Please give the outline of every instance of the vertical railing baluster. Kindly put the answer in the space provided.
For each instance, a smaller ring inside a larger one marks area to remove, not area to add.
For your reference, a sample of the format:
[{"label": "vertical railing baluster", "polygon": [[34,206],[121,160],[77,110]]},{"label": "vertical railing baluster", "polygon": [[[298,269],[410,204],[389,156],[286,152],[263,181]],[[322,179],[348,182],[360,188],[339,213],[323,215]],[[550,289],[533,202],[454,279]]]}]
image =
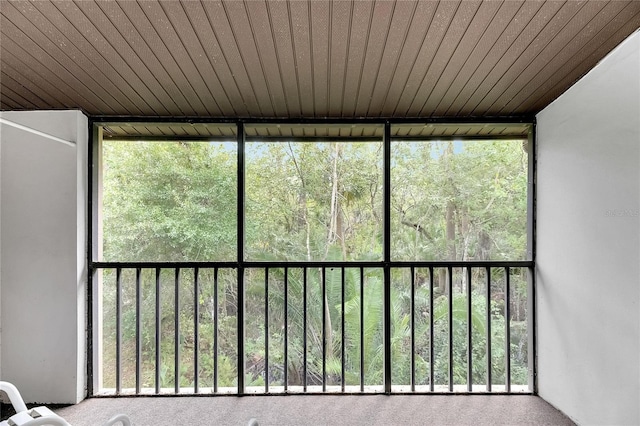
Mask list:
[{"label": "vertical railing baluster", "polygon": [[284,391],[287,392],[288,390],[288,334],[289,330],[288,325],[288,267],[285,266],[284,271],[284,355],[283,367],[284,381]]},{"label": "vertical railing baluster", "polygon": [[303,391],[306,392],[307,390],[307,270],[306,266],[303,270]]},{"label": "vertical railing baluster", "polygon": [[174,297],[174,390],[177,395],[180,391],[180,317],[180,313],[179,309],[180,305],[180,300],[179,293],[180,287],[180,268],[176,267],[175,270]]},{"label": "vertical railing baluster", "polygon": [[536,353],[536,344],[537,340],[536,335],[536,322],[535,324],[536,312],[535,271],[534,267],[529,267],[526,269],[527,275],[527,303],[526,316],[527,328],[527,347],[528,381],[528,390],[532,393],[537,393],[536,366],[536,362],[537,358]]},{"label": "vertical railing baluster", "polygon": [[510,294],[510,268],[505,266],[505,301],[504,299],[505,306],[504,310],[505,320],[505,387],[506,392],[511,392],[511,340],[510,319],[511,315],[510,308],[511,299]]},{"label": "vertical railing baluster", "polygon": [[327,334],[326,325],[326,308],[327,310],[326,301],[326,268],[322,267],[321,270],[321,285],[322,291],[321,295],[322,301],[322,391],[326,393],[326,353],[327,343],[326,338]]},{"label": "vertical railing baluster", "polygon": [[345,391],[345,326],[345,270],[344,265],[341,269],[341,356],[342,360],[341,365],[341,392],[344,393]]},{"label": "vertical railing baluster", "polygon": [[430,391],[433,392],[434,390],[434,299],[433,295],[434,289],[434,270],[432,266],[429,266],[429,381]]},{"label": "vertical railing baluster", "polygon": [[466,285],[467,295],[467,369],[467,388],[468,392],[472,392],[473,388],[473,373],[472,356],[473,352],[472,347],[472,334],[473,328],[472,319],[472,268],[468,266],[466,269],[467,275],[467,281]]},{"label": "vertical railing baluster", "polygon": [[265,320],[265,365],[264,369],[265,387],[265,393],[269,393],[269,268],[265,268],[265,273],[264,290],[265,296],[264,300]]},{"label": "vertical railing baluster", "polygon": [[411,391],[415,393],[415,268],[412,266],[410,269],[411,276],[410,285],[411,283],[410,302],[410,328],[411,337],[410,335],[411,342],[410,371],[410,381]]},{"label": "vertical railing baluster", "polygon": [[122,320],[121,318],[122,308],[122,288],[121,275],[122,271],[121,268],[117,268],[116,271],[116,394],[120,394],[122,390],[122,345],[121,338],[122,328],[121,324]]},{"label": "vertical railing baluster", "polygon": [[155,393],[159,394],[161,390],[161,374],[160,376],[161,368],[161,319],[162,315],[161,308],[161,269],[156,267],[155,282],[155,312],[156,316],[155,321]]},{"label": "vertical railing baluster", "polygon": [[365,375],[364,352],[364,268],[360,266],[360,302],[359,304],[360,310],[359,314],[360,318],[360,391],[364,393]]},{"label": "vertical railing baluster", "polygon": [[136,302],[136,321],[135,325],[136,343],[135,370],[136,394],[141,394],[141,390],[142,360],[142,353],[141,312],[142,311],[141,304],[141,268],[136,268],[135,286],[136,290],[136,294],[135,298]]},{"label": "vertical railing baluster", "polygon": [[448,341],[448,368],[449,390],[451,393],[453,390],[453,344],[453,270],[451,266],[448,266],[447,273],[448,271],[448,283],[447,287],[448,299],[448,334],[449,332]]},{"label": "vertical railing baluster", "polygon": [[491,336],[492,336],[491,327],[491,268],[486,266],[486,341],[487,376],[487,391],[491,393],[492,387],[492,350],[491,345],[492,341]]},{"label": "vertical railing baluster", "polygon": [[213,352],[213,389],[214,393],[218,393],[218,327],[219,329],[218,320],[218,267],[214,267],[214,273],[213,306]]},{"label": "vertical railing baluster", "polygon": [[199,320],[200,316],[199,307],[199,295],[200,291],[199,286],[199,269],[197,266],[194,270],[194,342],[194,393],[199,393]]}]

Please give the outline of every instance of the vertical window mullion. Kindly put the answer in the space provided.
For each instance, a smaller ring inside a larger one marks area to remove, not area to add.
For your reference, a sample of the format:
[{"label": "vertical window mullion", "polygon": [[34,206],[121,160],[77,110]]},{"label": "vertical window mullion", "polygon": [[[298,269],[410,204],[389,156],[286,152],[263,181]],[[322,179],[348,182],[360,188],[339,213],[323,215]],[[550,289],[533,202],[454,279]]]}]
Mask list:
[{"label": "vertical window mullion", "polygon": [[384,177],[383,190],[384,200],[383,204],[384,212],[383,218],[384,222],[383,248],[384,266],[383,275],[384,273],[383,318],[383,325],[384,335],[383,339],[384,347],[384,372],[383,376],[384,384],[384,393],[391,394],[392,375],[391,327],[391,276],[390,272],[391,250],[391,219],[390,215],[391,195],[391,126],[389,120],[384,123],[383,149],[384,153]]},{"label": "vertical window mullion", "polygon": [[244,276],[244,247],[245,193],[245,130],[243,122],[238,122],[236,127],[237,129],[237,227],[237,260],[238,264],[237,275],[237,343],[237,393],[242,396],[245,392],[245,331],[244,327],[245,319],[245,299]]}]

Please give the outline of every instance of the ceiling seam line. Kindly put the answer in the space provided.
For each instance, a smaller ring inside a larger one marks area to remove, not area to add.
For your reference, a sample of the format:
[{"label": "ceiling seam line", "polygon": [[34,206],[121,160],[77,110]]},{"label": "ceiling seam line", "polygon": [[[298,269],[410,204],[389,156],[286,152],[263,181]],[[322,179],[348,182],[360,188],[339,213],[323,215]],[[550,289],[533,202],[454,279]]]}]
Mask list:
[{"label": "ceiling seam line", "polygon": [[[502,74],[491,88],[485,92],[485,96],[478,103],[472,111],[472,114],[487,97],[510,70],[513,66],[524,54],[524,53],[531,45],[529,44],[512,63]],[[565,21],[561,28],[557,32],[556,34],[561,32],[578,13],[584,8],[587,3],[585,2],[573,13],[569,19]],[[558,9],[552,18],[548,20],[546,24],[536,33],[539,34],[550,25],[552,21],[556,18],[565,5],[570,3],[568,1],[564,3],[562,7]],[[539,51],[534,58],[528,61],[526,68],[543,52],[554,39],[552,37]],[[512,82],[508,87],[512,86]],[[495,100],[491,105],[495,104]],[[504,93],[505,89],[501,92]],[[517,77],[513,80],[517,79]]]},{"label": "ceiling seam line", "polygon": [[[83,49],[66,36],[64,36],[64,33],[57,25],[53,27],[66,38],[78,51],[90,63],[103,75],[105,80],[109,81],[114,88],[119,92],[130,102],[133,107],[141,112],[142,111],[133,100],[120,89],[118,84],[106,76],[99,65],[95,63],[95,61],[85,54]],[[116,68],[111,66],[111,63],[97,51],[98,55],[103,58],[104,62],[110,65],[113,70],[132,91],[137,94],[141,101],[148,107],[155,112],[155,110],[152,106],[148,104],[143,96],[139,94],[135,88],[129,84],[126,78],[124,78]],[[82,37],[82,39],[90,44],[82,32],[71,22],[66,14],[61,11],[55,2],[50,2],[51,6],[55,8],[69,25]],[[124,109],[126,107],[116,100]],[[99,85],[100,83],[94,79]]]},{"label": "ceiling seam line", "polygon": [[[489,49],[489,52],[494,51],[493,50],[498,42],[509,28],[512,23],[514,18],[518,16],[521,12],[525,4],[524,2],[521,2],[519,8],[512,17],[510,21],[500,33],[496,39],[496,40]],[[463,93],[466,86],[467,88],[468,80],[453,100],[450,105],[445,112],[446,113],[450,111],[453,106]],[[483,83],[491,72],[495,67],[495,64],[480,81],[479,85]],[[486,57],[480,61],[478,65],[474,70],[472,74],[475,74],[485,61]],[[500,56],[497,62],[502,59],[508,50],[508,47]],[[468,98],[463,105],[456,112],[457,115],[460,111],[468,101]],[[541,3],[536,11],[535,10],[534,16],[537,14],[542,6]],[[471,93],[470,98],[475,92],[475,91]]]},{"label": "ceiling seam line", "polygon": [[[560,54],[576,39],[577,35],[576,33],[561,49],[560,48],[553,57],[540,68],[539,72],[547,68],[552,61],[559,57]],[[624,9],[630,5],[627,4],[624,8],[619,11],[604,25],[588,40],[590,42],[601,32],[606,28],[608,24],[621,14]],[[613,3],[607,2],[605,6],[596,13],[583,27],[584,28],[588,27],[602,12],[602,10],[611,4],[616,4],[614,1]],[[525,87],[535,79],[539,73],[538,73],[528,81],[525,86],[512,96],[511,100],[522,93]],[[569,58],[562,65],[569,63],[568,62],[579,53],[576,52]],[[532,93],[536,93],[537,90],[543,86],[539,85]],[[518,107],[522,104],[526,102],[528,99],[521,101]],[[587,47],[591,43],[586,43]],[[504,107],[501,109],[504,110]]]},{"label": "ceiling seam line", "polygon": [[371,95],[367,104],[365,115],[369,115],[373,98],[375,91],[379,78],[382,67],[383,60],[386,52],[394,16],[396,12],[397,3],[394,2],[392,12],[391,12],[387,26],[387,30],[385,35],[385,39],[383,48],[381,49],[380,58],[378,62],[378,66],[376,72],[376,74],[373,80],[373,86],[371,91]]},{"label": "ceiling seam line", "polygon": [[[422,115],[425,107],[438,84],[444,72],[448,66],[465,36],[470,27],[474,20],[483,3],[479,3],[477,7],[469,21],[469,24],[467,25],[452,51],[451,56],[447,57],[446,63],[430,88],[429,93],[426,97],[424,102],[417,115]],[[441,43],[438,49],[434,58],[440,50]],[[449,28],[451,28],[451,23],[447,30],[447,34],[449,32]],[[455,15],[451,22],[452,24],[455,19]]]},{"label": "ceiling seam line", "polygon": [[[444,95],[446,95],[452,88],[454,84],[458,77],[469,61],[480,44],[480,41],[484,38],[492,24],[497,18],[497,17],[505,3],[501,3],[499,7],[496,11],[488,24],[484,28],[480,37],[478,37],[476,42],[465,59],[463,63],[459,68],[455,75],[445,90],[443,95],[435,106],[435,110],[438,110],[444,99]],[[522,7],[522,4],[519,6]]]},{"label": "ceiling seam line", "polygon": [[[417,50],[404,82],[402,90],[400,94],[400,99],[402,99],[402,95],[404,94],[410,78],[416,66],[417,60],[425,45],[430,28],[437,11],[439,4],[436,4],[432,11],[431,15],[429,19],[429,23],[424,27],[426,28],[420,44],[421,47]],[[393,111],[392,110],[392,115],[396,115],[398,104],[396,104]]]},{"label": "ceiling seam line", "polygon": [[[414,1],[414,6],[411,13],[411,18],[409,22],[406,26],[403,37],[402,45],[396,57],[395,62],[393,69],[392,76],[395,76],[398,69],[398,66],[406,45],[408,35],[415,19],[415,15],[418,5],[418,1]],[[391,89],[393,77],[387,86],[387,88],[381,102],[380,114],[381,116],[387,101],[388,97]]]},{"label": "ceiling seam line", "polygon": [[[419,90],[424,84],[425,80],[441,46],[458,11],[460,7],[461,3],[459,1],[455,10],[452,14],[448,23],[445,31],[444,31],[436,49],[433,54],[429,60],[429,64],[426,68],[424,73],[410,102],[409,102],[404,114],[406,116],[414,103],[416,99],[417,94]],[[443,3],[438,3],[438,8],[441,4]]]},{"label": "ceiling seam line", "polygon": [[[173,96],[169,93],[161,82],[157,78],[155,74],[143,60],[137,50],[133,48],[128,38],[121,32],[120,27],[116,26],[106,12],[101,8],[99,2],[96,5],[111,24],[115,30],[126,43],[130,50],[153,78],[161,89],[164,91],[166,96],[173,104],[177,108],[183,113],[185,112],[180,105],[173,100]],[[83,10],[78,9],[83,13],[94,28],[96,28],[104,40],[111,48],[113,52],[122,59],[122,60],[136,76],[163,108],[168,112],[170,111],[164,105],[164,101],[157,97],[154,90],[143,80],[135,70],[136,67],[132,66],[128,60],[123,56],[109,38],[104,35],[99,26],[95,24]],[[128,14],[122,10],[118,3],[114,3],[119,7],[126,19],[132,26],[141,40],[153,55],[153,51],[147,41],[138,30],[131,20]],[[162,63],[156,57],[156,60],[169,79],[170,75]],[[181,93],[183,98],[185,96]]]}]

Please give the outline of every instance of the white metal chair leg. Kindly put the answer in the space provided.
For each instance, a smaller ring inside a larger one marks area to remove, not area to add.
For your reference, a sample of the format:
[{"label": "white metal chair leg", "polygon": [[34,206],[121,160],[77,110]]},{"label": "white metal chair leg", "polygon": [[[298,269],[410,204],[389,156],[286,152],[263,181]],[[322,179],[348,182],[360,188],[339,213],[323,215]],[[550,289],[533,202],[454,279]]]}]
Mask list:
[{"label": "white metal chair leg", "polygon": [[[21,395],[17,388],[12,384],[8,382],[0,381],[0,390],[6,393],[16,413],[7,420],[0,422],[0,426],[72,426],[48,408],[43,406],[28,410]],[[131,426],[130,420],[125,414],[120,414],[111,418],[104,426],[112,426],[120,423],[124,426]]]},{"label": "white metal chair leg", "polygon": [[12,384],[8,382],[0,381],[0,390],[6,393],[14,409],[17,413],[28,410],[17,388]]},{"label": "white metal chair leg", "polygon": [[120,423],[124,426],[131,426],[131,423],[129,417],[123,414],[118,414],[107,421],[103,426],[111,426]]}]

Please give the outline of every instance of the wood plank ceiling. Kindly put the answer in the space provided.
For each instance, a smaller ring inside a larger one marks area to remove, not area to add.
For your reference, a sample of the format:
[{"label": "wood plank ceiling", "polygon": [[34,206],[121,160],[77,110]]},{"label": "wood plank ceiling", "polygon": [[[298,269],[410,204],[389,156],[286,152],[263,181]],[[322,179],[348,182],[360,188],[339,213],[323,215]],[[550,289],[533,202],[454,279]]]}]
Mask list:
[{"label": "wood plank ceiling", "polygon": [[392,117],[449,117],[456,118],[535,114],[560,95],[624,39],[640,27],[640,1],[320,1],[174,1],[10,1],[0,0],[0,109],[6,110],[79,108],[92,115],[243,117]]}]

